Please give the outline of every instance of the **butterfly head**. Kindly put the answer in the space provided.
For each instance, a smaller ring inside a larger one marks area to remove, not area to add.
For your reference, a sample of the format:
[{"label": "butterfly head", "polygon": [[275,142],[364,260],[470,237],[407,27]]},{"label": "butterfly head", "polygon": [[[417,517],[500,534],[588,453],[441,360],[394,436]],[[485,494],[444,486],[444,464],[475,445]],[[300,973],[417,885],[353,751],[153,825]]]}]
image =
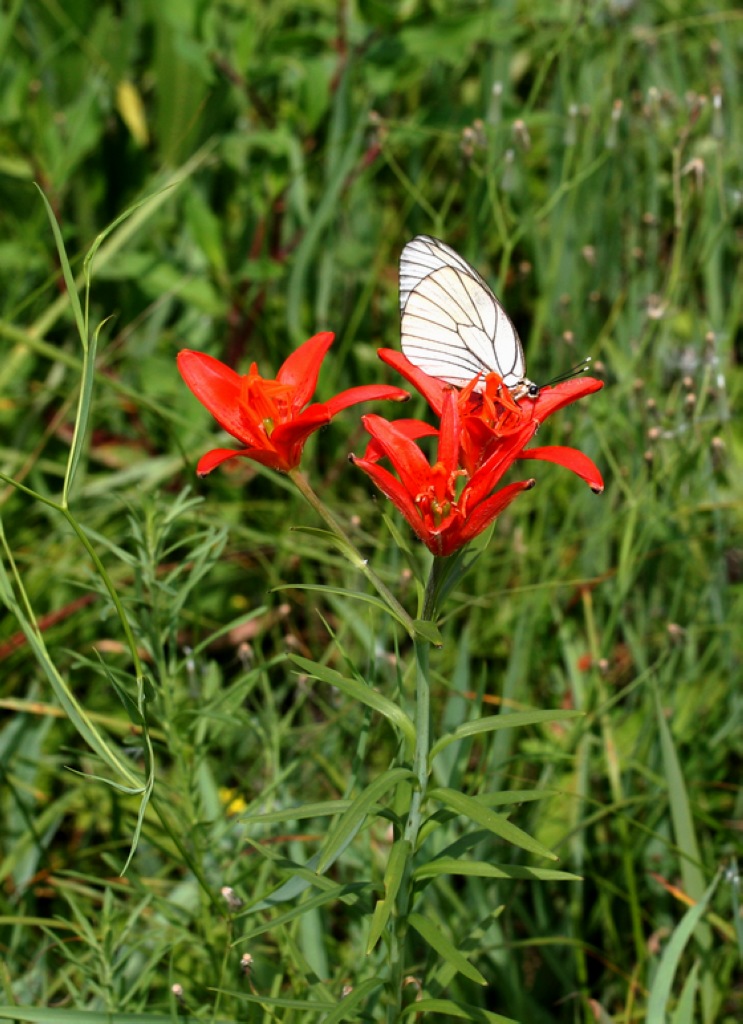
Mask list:
[{"label": "butterfly head", "polygon": [[528,398],[535,400],[539,395],[541,390],[540,386],[526,378],[524,378],[515,385],[508,388],[515,401],[518,401],[523,398]]}]

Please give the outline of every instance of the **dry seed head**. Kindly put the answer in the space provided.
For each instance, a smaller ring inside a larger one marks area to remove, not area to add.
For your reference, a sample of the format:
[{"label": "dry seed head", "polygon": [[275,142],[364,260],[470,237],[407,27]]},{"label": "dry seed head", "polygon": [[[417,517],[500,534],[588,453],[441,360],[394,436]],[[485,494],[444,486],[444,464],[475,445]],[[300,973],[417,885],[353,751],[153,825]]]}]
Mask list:
[{"label": "dry seed head", "polygon": [[513,122],[512,131],[514,140],[524,151],[528,151],[531,146],[531,140],[529,132],[525,122],[521,118]]},{"label": "dry seed head", "polygon": [[459,146],[460,151],[466,159],[470,159],[474,154],[476,138],[474,130],[469,125],[462,129]]},{"label": "dry seed head", "polygon": [[182,986],[178,983],[174,983],[171,987],[171,991],[174,997],[179,1001],[183,1001],[184,995],[184,991]]},{"label": "dry seed head", "polygon": [[720,87],[716,85],[712,92],[712,103],[713,107],[711,133],[714,138],[718,140],[724,139],[725,130],[723,112],[722,91]]},{"label": "dry seed head", "polygon": [[252,667],[254,660],[254,652],[251,644],[246,641],[242,641],[238,646],[236,653],[238,658],[245,669]]},{"label": "dry seed head", "polygon": [[663,301],[661,297],[655,294],[652,294],[647,297],[646,304],[646,313],[649,319],[654,320],[659,320],[663,318],[667,308],[667,303]]},{"label": "dry seed head", "polygon": [[654,86],[648,87],[646,104],[644,105],[643,112],[648,119],[652,119],[659,113],[660,109],[661,96],[658,88]]},{"label": "dry seed head", "polygon": [[500,82],[494,82],[491,89],[491,95],[488,109],[487,120],[489,124],[494,125],[498,124],[501,120],[502,113],[501,108],[501,103],[503,91],[503,84]]},{"label": "dry seed head", "polygon": [[681,171],[682,175],[693,175],[693,181],[699,190],[703,185],[706,172],[706,167],[704,162],[700,157],[696,157],[688,161]]},{"label": "dry seed head", "polygon": [[521,260],[518,265],[518,271],[521,277],[528,277],[531,273],[533,268],[531,263],[527,260]]},{"label": "dry seed head", "polygon": [[596,260],[596,248],[592,245],[586,245],[581,249],[581,253],[584,259],[589,266],[595,266]]},{"label": "dry seed head", "polygon": [[512,148],[508,148],[504,155],[504,166],[501,181],[501,189],[508,193],[513,191],[517,182],[516,174],[514,166],[515,156],[515,152]]},{"label": "dry seed head", "polygon": [[653,397],[647,399],[645,409],[646,407],[646,411],[649,415],[656,416],[658,412],[657,402]]},{"label": "dry seed head", "polygon": [[675,623],[669,623],[667,626],[667,631],[670,638],[677,643],[682,642],[686,634],[686,630],[681,626]]},{"label": "dry seed head", "polygon": [[403,985],[407,986],[411,985],[415,987],[417,991],[416,997],[416,1001],[422,1000],[422,986],[421,981],[414,976],[408,974],[403,981]]},{"label": "dry seed head", "polygon": [[650,428],[649,428],[646,434],[647,440],[652,444],[656,443],[662,435],[662,431],[660,427],[655,426]]},{"label": "dry seed head", "polygon": [[249,976],[252,972],[254,960],[251,954],[246,952],[241,957],[240,964],[241,970],[244,975]]},{"label": "dry seed head", "polygon": [[726,460],[726,448],[724,440],[718,436],[714,436],[710,442],[710,448],[713,467],[715,471],[720,472],[725,468]]},{"label": "dry seed head", "polygon": [[617,145],[618,137],[617,127],[623,111],[623,102],[620,98],[613,102],[612,107],[610,121],[605,140],[605,145],[607,149],[615,149]]},{"label": "dry seed head", "polygon": [[684,411],[686,415],[690,417],[693,416],[697,402],[697,397],[695,393],[689,393],[685,396],[684,405]]},{"label": "dry seed head", "polygon": [[637,394],[641,393],[644,389],[645,383],[643,379],[638,377],[639,378],[635,378],[632,384],[633,391]]},{"label": "dry seed head", "polygon": [[570,346],[574,346],[574,332],[570,330],[565,330],[562,335],[562,339],[564,343]]},{"label": "dry seed head", "polygon": [[223,886],[220,891],[223,898],[227,904],[230,910],[234,911],[240,908],[243,904],[243,902],[231,886]]}]

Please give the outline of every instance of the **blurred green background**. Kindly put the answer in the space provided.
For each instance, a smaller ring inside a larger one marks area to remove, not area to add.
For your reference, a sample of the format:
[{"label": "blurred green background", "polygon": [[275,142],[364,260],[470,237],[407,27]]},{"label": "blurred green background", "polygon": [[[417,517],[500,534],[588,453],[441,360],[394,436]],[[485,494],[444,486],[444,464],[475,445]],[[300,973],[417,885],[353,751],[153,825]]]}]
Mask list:
[{"label": "blurred green background", "polygon": [[[543,382],[590,354],[607,388],[544,426],[538,443],[573,443],[599,462],[608,486],[600,499],[556,467],[538,466],[539,486],[499,520],[487,550],[448,607],[436,667],[435,732],[502,707],[578,708],[586,717],[567,725],[497,733],[493,743],[453,748],[449,779],[467,791],[534,790],[543,798],[514,809],[514,820],[553,848],[582,884],[457,879],[428,890],[456,940],[474,943],[488,989],[427,974],[431,989],[522,1021],[643,1021],[671,935],[722,869],[708,914],[678,956],[667,1021],[739,1021],[743,986],[735,974],[743,941],[734,858],[741,831],[741,429],[732,414],[740,394],[743,14],[734,3],[337,1],[330,2],[4,0],[0,23],[0,463],[3,474],[58,501],[74,424],[82,356],[40,185],[57,217],[74,273],[99,232],[130,209],[96,253],[90,319],[101,326],[87,450],[71,496],[71,510],[114,581],[149,673],[155,792],[127,878],[119,877],[136,829],[138,800],[66,769],[110,777],[59,707],[48,682],[51,662],[90,716],[141,770],[144,752],[114,686],[135,694],[122,628],[92,561],[63,517],[5,482],[0,493],[3,529],[49,654],[45,663],[10,613],[0,621],[2,813],[2,1003],[241,1020],[317,1021],[325,1011],[255,1003],[254,994],[321,1004],[378,970],[374,956],[363,959],[366,919],[383,876],[387,838],[376,820],[333,869],[335,881],[366,880],[364,900],[333,903],[272,927],[270,910],[233,914],[218,893],[229,884],[249,907],[318,849],[328,820],[292,818],[292,806],[341,796],[388,764],[395,748],[387,727],[329,687],[296,676],[287,651],[358,672],[390,696],[400,687],[406,640],[373,608],[301,586],[368,587],[323,538],[294,528],[320,525],[284,480],[245,461],[197,482],[195,459],[224,439],[178,378],[174,356],[183,346],[209,352],[246,373],[251,360],[270,378],[293,348],[319,329],[338,335],[321,373],[318,398],[357,384],[393,380],[375,348],[398,346],[397,261],[403,244],[420,231],[441,237],[484,273],[521,331],[531,378]],[[405,548],[395,545],[368,482],[345,459],[366,445],[357,410],[350,410],[308,444],[304,468],[402,602],[415,612],[414,569],[426,560],[398,521]],[[373,997],[349,1019],[382,1019]],[[245,978],[239,959],[249,949],[255,970]]]}]

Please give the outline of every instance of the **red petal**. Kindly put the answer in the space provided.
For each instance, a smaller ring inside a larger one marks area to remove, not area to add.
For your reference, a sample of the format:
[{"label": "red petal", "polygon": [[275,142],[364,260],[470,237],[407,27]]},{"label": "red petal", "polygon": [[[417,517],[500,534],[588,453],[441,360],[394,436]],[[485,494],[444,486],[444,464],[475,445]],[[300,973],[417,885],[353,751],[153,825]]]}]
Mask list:
[{"label": "red petal", "polygon": [[[420,438],[439,435],[437,429],[431,425],[416,419],[398,419],[393,422],[396,429],[412,440],[416,440]],[[377,461],[386,454],[376,439],[372,439],[367,446],[363,458],[368,461]]]},{"label": "red petal", "polygon": [[557,384],[551,387],[545,387],[541,389],[538,397],[534,400],[522,399],[519,404],[526,415],[532,407],[534,418],[540,423],[555,412],[576,401],[603,388],[604,382],[590,377],[578,377]]},{"label": "red petal", "polygon": [[408,401],[410,396],[407,392],[399,388],[386,385],[362,385],[343,391],[323,403],[328,407],[331,417],[335,416],[338,412],[361,402],[379,400]]},{"label": "red petal", "polygon": [[271,435],[271,443],[281,455],[284,461],[284,469],[292,468],[298,464],[301,453],[301,448],[312,433],[329,423],[331,417],[326,405],[322,403],[316,403],[299,413],[291,421],[277,425]]},{"label": "red petal", "polygon": [[428,544],[430,539],[429,532],[411,496],[400,481],[387,470],[376,463],[351,456],[351,461],[369,475],[378,488],[390,499],[398,510],[404,517],[417,535],[423,542]]},{"label": "red petal", "polygon": [[241,415],[239,405],[242,378],[232,369],[213,357],[203,353],[183,349],[177,356],[177,365],[183,379],[192,392],[226,431],[238,439],[249,444],[255,443],[255,437],[246,432],[244,419]]},{"label": "red petal", "polygon": [[197,475],[205,476],[222,463],[234,457],[243,457],[275,470],[285,472],[294,467],[287,464],[280,454],[268,449],[249,448],[241,450],[215,449],[205,454],[199,461],[197,465]]},{"label": "red petal", "polygon": [[447,473],[451,474],[457,469],[460,444],[460,425],[456,392],[450,387],[445,393],[440,427],[438,451],[438,460],[446,469]]},{"label": "red petal", "polygon": [[334,334],[330,332],[323,332],[314,336],[304,343],[287,358],[279,370],[276,378],[280,383],[290,385],[296,389],[292,399],[292,407],[296,412],[303,408],[311,399],[316,388],[320,367],[323,359],[334,339]]},{"label": "red petal", "polygon": [[217,467],[228,460],[236,457],[248,455],[248,450],[215,449],[210,451],[200,458],[196,470],[197,475],[201,477],[205,476]]},{"label": "red petal", "polygon": [[574,448],[562,446],[547,446],[525,450],[519,455],[519,459],[533,459],[546,461],[561,465],[570,470],[587,482],[595,493],[601,493],[604,488],[604,482],[600,472],[592,460],[582,452]]},{"label": "red petal", "polygon": [[525,444],[532,438],[535,427],[534,422],[527,422],[518,432],[501,437],[486,460],[473,475],[462,494],[462,500],[466,499],[466,508],[474,508],[487,497],[516,459],[520,456]]},{"label": "red petal", "polygon": [[366,429],[379,444],[385,456],[390,459],[401,480],[403,486],[408,493],[415,496],[422,492],[429,482],[431,471],[428,461],[419,447],[401,430],[396,429],[394,423],[390,423],[381,417],[374,414],[369,414],[362,417],[362,421]]},{"label": "red petal", "polygon": [[477,505],[467,517],[460,531],[461,539],[459,546],[470,541],[480,533],[521,493],[532,488],[535,483],[534,479],[513,483],[505,487],[489,498]]},{"label": "red petal", "polygon": [[441,417],[445,392],[450,391],[450,386],[435,378],[429,376],[415,366],[399,351],[382,348],[377,353],[380,359],[399,373],[426,399],[433,410]]}]

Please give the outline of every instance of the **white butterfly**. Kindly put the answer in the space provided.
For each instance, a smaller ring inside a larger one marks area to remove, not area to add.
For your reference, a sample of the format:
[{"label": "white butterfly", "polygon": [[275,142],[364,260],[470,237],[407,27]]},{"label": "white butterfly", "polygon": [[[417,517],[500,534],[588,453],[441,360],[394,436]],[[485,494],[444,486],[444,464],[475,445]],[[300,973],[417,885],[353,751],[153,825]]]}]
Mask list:
[{"label": "white butterfly", "polygon": [[401,344],[404,354],[420,371],[460,388],[479,374],[484,376],[476,390],[485,389],[484,377],[491,372],[499,374],[515,399],[538,396],[540,388],[525,376],[524,353],[516,328],[485,281],[468,263],[446,244],[430,236],[419,235],[404,246],[400,261]]}]

